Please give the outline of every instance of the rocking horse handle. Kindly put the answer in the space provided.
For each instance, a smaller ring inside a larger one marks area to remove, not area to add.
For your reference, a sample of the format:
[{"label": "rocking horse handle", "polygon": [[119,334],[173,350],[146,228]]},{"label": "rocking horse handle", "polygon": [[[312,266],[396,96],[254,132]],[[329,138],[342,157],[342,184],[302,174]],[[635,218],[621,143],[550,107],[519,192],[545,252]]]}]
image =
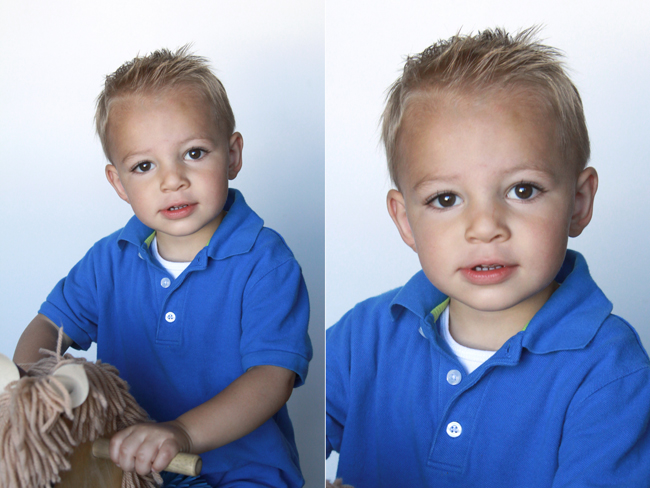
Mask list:
[{"label": "rocking horse handle", "polygon": [[[188,476],[199,476],[202,468],[202,460],[199,455],[184,453],[178,453],[171,461],[165,471]],[[106,459],[110,459],[109,447],[110,439],[100,438],[95,440],[92,447],[92,453],[97,458]]]}]

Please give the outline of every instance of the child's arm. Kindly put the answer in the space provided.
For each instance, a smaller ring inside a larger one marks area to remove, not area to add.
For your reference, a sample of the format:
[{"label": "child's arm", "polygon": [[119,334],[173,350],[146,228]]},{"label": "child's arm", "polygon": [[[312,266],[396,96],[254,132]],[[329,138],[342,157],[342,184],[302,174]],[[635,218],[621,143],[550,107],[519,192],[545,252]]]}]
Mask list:
[{"label": "child's arm", "polygon": [[[59,328],[48,318],[44,315],[38,314],[29,324],[22,334],[16,347],[13,359],[14,362],[20,366],[28,366],[36,362],[45,356],[39,353],[39,349],[43,348],[49,350],[56,351],[57,343],[59,332]],[[64,334],[61,353],[65,352],[73,342],[68,336]]]},{"label": "child's arm", "polygon": [[128,428],[115,434],[111,440],[110,449],[111,459],[125,471],[135,471],[142,475],[148,474],[152,471],[162,471],[178,452],[189,452],[199,454],[227,444],[250,433],[272,417],[288,400],[291,395],[295,381],[295,373],[287,369],[274,366],[257,366],[251,368],[212,399],[184,414],[174,421],[156,424],[139,424]]}]

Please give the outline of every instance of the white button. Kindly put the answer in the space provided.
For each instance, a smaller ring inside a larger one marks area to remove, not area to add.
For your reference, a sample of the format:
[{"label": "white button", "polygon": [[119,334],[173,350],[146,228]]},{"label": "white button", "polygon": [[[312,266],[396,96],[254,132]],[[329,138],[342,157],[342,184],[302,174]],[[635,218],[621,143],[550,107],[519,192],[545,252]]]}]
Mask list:
[{"label": "white button", "polygon": [[170,322],[174,322],[176,318],[175,314],[172,312],[168,312],[165,316],[166,321],[172,323]]},{"label": "white button", "polygon": [[422,327],[419,328],[419,332],[422,336],[422,337],[426,338],[426,336],[423,331]]},{"label": "white button", "polygon": [[462,431],[462,426],[457,422],[451,422],[446,426],[446,431],[449,436],[453,438],[455,438],[461,435]]},{"label": "white button", "polygon": [[462,375],[460,371],[454,369],[449,371],[446,378],[449,384],[453,386],[457,385],[461,382],[462,378]]},{"label": "white button", "polygon": [[144,259],[141,254],[142,253],[138,253],[138,257],[141,259]]},{"label": "white button", "polygon": [[169,278],[165,277],[163,277],[160,283],[163,288],[167,288],[170,286],[171,282],[171,281]]}]

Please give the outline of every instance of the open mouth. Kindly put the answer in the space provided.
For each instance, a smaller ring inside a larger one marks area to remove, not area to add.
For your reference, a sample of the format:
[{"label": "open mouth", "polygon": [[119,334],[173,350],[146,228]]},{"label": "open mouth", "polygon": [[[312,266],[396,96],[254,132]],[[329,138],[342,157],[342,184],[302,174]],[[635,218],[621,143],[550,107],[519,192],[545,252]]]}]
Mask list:
[{"label": "open mouth", "polygon": [[506,264],[485,263],[465,268],[461,270],[466,279],[467,279],[472,283],[478,285],[494,285],[505,281],[514,273],[517,267],[516,265]]},{"label": "open mouth", "polygon": [[169,211],[174,211],[179,210],[188,206],[189,205],[184,204],[182,205],[169,207],[168,210]]},{"label": "open mouth", "polygon": [[473,271],[491,271],[497,269],[503,268],[505,266],[499,265],[479,265],[472,268]]}]

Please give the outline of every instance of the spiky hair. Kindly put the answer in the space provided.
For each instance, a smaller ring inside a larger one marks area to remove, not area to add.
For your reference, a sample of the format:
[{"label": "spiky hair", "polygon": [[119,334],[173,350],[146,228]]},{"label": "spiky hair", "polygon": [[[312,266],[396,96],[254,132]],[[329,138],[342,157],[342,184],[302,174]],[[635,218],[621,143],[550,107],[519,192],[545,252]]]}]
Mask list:
[{"label": "spiky hair", "polygon": [[485,30],[473,35],[456,35],[448,39],[439,41],[418,54],[407,57],[402,74],[389,89],[385,109],[382,116],[382,139],[386,152],[391,180],[398,186],[399,146],[400,131],[408,108],[417,99],[414,95],[426,93],[446,95],[451,94],[473,93],[494,89],[519,87],[528,88],[547,102],[558,122],[558,133],[567,164],[573,164],[578,171],[585,167],[590,155],[589,139],[581,99],[577,90],[565,72],[561,52],[554,48],[541,44],[536,37],[539,31],[539,27],[531,27],[512,36],[502,29]]},{"label": "spiky hair", "polygon": [[233,133],[235,126],[235,119],[224,86],[211,70],[206,59],[189,53],[189,46],[185,45],[174,52],[164,48],[145,56],[139,56],[125,63],[114,72],[106,77],[104,87],[97,99],[95,119],[96,130],[107,158],[110,159],[107,146],[107,129],[111,105],[114,100],[126,95],[155,93],[172,87],[187,86],[199,91],[211,106],[219,128],[229,136]]}]

